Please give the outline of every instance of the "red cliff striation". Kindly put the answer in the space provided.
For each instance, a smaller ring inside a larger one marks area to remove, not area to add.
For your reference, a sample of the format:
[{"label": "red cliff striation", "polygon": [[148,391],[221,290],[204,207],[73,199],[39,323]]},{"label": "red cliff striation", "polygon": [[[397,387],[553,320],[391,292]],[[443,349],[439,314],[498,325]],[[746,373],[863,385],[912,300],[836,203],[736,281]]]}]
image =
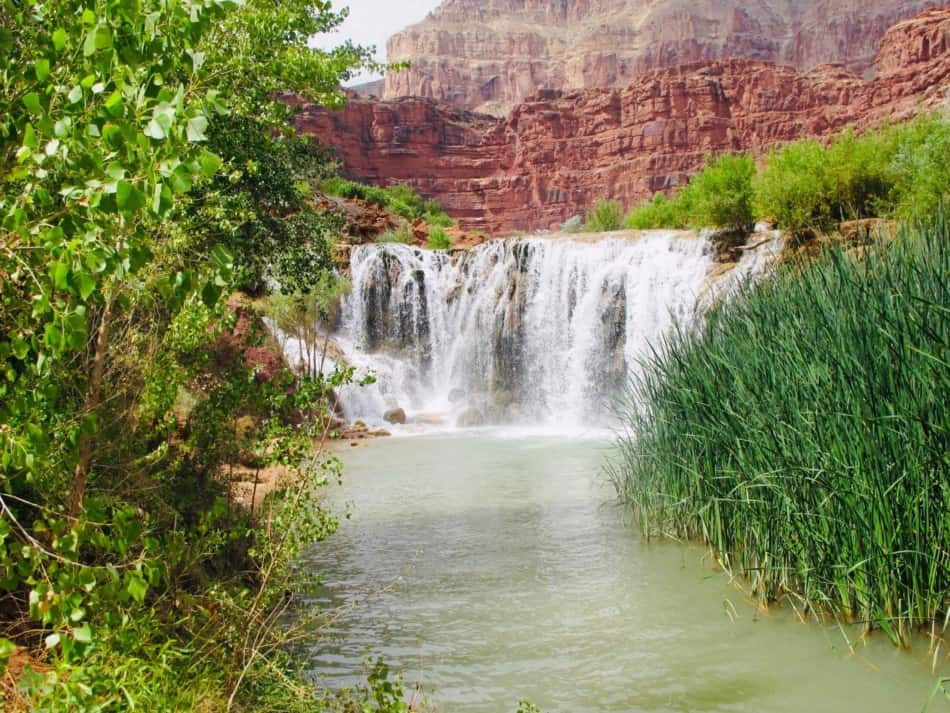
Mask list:
[{"label": "red cliff striation", "polygon": [[859,75],[870,69],[882,37],[889,27],[928,8],[946,6],[943,0],[570,0],[445,0],[425,20],[393,36],[388,43],[389,61],[411,61],[411,68],[387,74],[384,99],[411,96],[430,98],[462,108],[501,115],[540,89],[573,90],[593,88],[622,88],[644,71],[691,62],[725,59],[755,59],[807,69],[826,63],[841,63]]},{"label": "red cliff striation", "polygon": [[337,149],[346,174],[375,183],[408,182],[424,195],[438,198],[463,227],[497,233],[550,227],[588,208],[597,198],[612,197],[627,206],[686,181],[712,152],[747,150],[757,152],[773,144],[807,136],[825,136],[850,124],[862,126],[909,117],[923,108],[942,106],[950,88],[950,10],[933,10],[888,31],[878,56],[876,77],[867,82],[839,66],[822,66],[808,72],[751,60],[723,60],[645,72],[625,89],[540,93],[519,105],[503,120],[461,111],[418,98],[380,102],[354,99],[339,113],[299,102],[298,129]]}]

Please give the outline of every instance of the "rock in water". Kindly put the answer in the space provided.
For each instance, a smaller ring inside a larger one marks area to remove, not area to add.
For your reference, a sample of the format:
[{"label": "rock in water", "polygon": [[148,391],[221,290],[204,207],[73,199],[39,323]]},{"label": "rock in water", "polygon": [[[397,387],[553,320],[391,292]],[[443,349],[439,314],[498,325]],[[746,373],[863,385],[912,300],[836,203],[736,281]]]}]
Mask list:
[{"label": "rock in water", "polygon": [[465,428],[470,427],[480,426],[484,424],[485,420],[484,416],[480,410],[474,407],[469,407],[457,418],[457,426]]},{"label": "rock in water", "polygon": [[401,408],[396,408],[387,411],[384,415],[384,420],[392,424],[401,425],[406,423],[407,419],[405,411]]}]

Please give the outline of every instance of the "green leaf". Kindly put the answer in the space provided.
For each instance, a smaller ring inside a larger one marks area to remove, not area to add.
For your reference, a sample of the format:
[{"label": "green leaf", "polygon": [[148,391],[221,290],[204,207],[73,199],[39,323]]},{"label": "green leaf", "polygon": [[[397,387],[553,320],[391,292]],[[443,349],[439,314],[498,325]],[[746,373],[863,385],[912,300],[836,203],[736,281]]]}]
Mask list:
[{"label": "green leaf", "polygon": [[72,121],[70,117],[65,117],[57,121],[54,126],[54,135],[59,138],[63,138],[67,136],[72,126]]},{"label": "green leaf", "polygon": [[120,92],[116,89],[109,97],[104,104],[105,109],[113,116],[117,116],[121,113],[122,103],[122,97]]},{"label": "green leaf", "polygon": [[66,44],[67,40],[67,34],[64,29],[60,28],[53,32],[52,39],[54,48],[56,52],[62,51]]},{"label": "green leaf", "polygon": [[148,587],[147,583],[143,577],[137,573],[132,572],[128,574],[127,591],[140,605],[144,602]]},{"label": "green leaf", "polygon": [[88,624],[81,627],[75,628],[72,631],[73,637],[77,642],[84,643],[90,643],[92,640],[92,632]]},{"label": "green leaf", "polygon": [[50,349],[57,351],[61,349],[63,344],[62,333],[54,324],[47,324],[44,329],[44,333],[45,345]]},{"label": "green leaf", "polygon": [[203,286],[201,294],[202,300],[206,307],[213,309],[216,305],[220,297],[222,292],[221,288],[217,287],[213,282],[208,282]]},{"label": "green leaf", "polygon": [[42,114],[43,110],[39,94],[35,92],[31,92],[24,96],[22,101],[25,107],[33,114]]},{"label": "green leaf", "polygon": [[207,140],[206,133],[208,125],[208,120],[203,116],[197,116],[190,119],[187,124],[187,137],[190,142],[202,142]]},{"label": "green leaf", "polygon": [[39,59],[34,62],[34,70],[38,81],[42,82],[46,80],[50,73],[50,63],[48,59],[42,58],[44,59]]},{"label": "green leaf", "polygon": [[121,180],[117,182],[116,201],[120,210],[127,213],[132,213],[141,209],[145,204],[145,196],[141,191],[128,181]]},{"label": "green leaf", "polygon": [[96,281],[93,277],[86,273],[80,273],[78,277],[78,287],[80,296],[82,300],[86,301],[96,288]]},{"label": "green leaf", "polygon": [[0,675],[5,674],[10,656],[16,651],[17,647],[12,641],[4,638],[0,638]]},{"label": "green leaf", "polygon": [[57,633],[52,633],[45,637],[44,643],[47,649],[51,649],[57,646],[60,642],[60,635]]},{"label": "green leaf", "polygon": [[214,177],[220,168],[223,162],[221,158],[215,154],[209,151],[203,151],[199,158],[199,164],[203,175],[208,178]]},{"label": "green leaf", "polygon": [[216,244],[212,250],[211,257],[213,263],[220,271],[232,271],[234,259],[230,251],[222,244]]},{"label": "green leaf", "polygon": [[15,357],[23,362],[29,353],[29,343],[25,340],[19,337],[13,339],[12,350]]},{"label": "green leaf", "polygon": [[56,261],[56,262],[51,263],[49,270],[50,276],[56,289],[63,290],[68,289],[68,268],[64,263]]},{"label": "green leaf", "polygon": [[24,131],[23,146],[33,149],[37,147],[38,143],[36,135],[32,125],[28,123],[26,126]]},{"label": "green leaf", "polygon": [[108,26],[100,24],[96,26],[88,32],[83,45],[83,54],[88,57],[99,51],[111,49],[113,45],[112,34]]},{"label": "green leaf", "polygon": [[93,55],[96,50],[96,29],[92,28],[87,34],[83,44],[83,54],[88,57]]},{"label": "green leaf", "polygon": [[192,184],[191,178],[185,166],[179,166],[172,174],[169,178],[172,189],[178,193],[185,193],[191,190]]},{"label": "green leaf", "polygon": [[144,134],[149,137],[158,140],[163,140],[166,135],[164,130],[158,122],[154,119],[149,121],[149,122],[144,131]]},{"label": "green leaf", "polygon": [[73,104],[78,103],[83,97],[83,91],[80,85],[75,85],[70,91],[67,97],[68,101]]}]

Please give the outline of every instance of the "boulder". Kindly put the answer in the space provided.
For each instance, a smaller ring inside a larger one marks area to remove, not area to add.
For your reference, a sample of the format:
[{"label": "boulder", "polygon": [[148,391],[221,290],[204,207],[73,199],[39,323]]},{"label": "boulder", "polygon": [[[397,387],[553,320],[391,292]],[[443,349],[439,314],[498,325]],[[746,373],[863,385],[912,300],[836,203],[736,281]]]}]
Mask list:
[{"label": "boulder", "polygon": [[465,428],[484,425],[485,419],[484,414],[478,409],[474,407],[468,407],[458,418],[456,422],[457,426]]},{"label": "boulder", "polygon": [[394,408],[385,412],[384,416],[384,420],[389,423],[399,425],[405,424],[407,421],[406,412],[401,408]]}]

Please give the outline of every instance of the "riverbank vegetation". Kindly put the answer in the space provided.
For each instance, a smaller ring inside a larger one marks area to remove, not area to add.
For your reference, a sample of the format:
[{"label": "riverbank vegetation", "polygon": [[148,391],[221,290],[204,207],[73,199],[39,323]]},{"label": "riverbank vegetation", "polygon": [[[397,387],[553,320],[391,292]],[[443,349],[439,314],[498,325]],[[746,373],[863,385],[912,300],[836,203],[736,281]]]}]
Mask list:
[{"label": "riverbank vegetation", "polygon": [[758,161],[746,155],[726,155],[715,158],[689,184],[667,196],[660,194],[631,210],[624,221],[628,229],[675,228],[715,228],[746,232],[757,220],[768,221],[792,236],[801,237],[832,231],[843,221],[870,218],[911,220],[920,215],[931,215],[950,192],[950,123],[940,115],[922,117],[906,124],[888,126],[859,135],[848,130],[826,143],[812,139],[797,141],[773,149]]},{"label": "riverbank vegetation", "polygon": [[377,670],[365,690],[342,697],[322,693],[298,676],[284,646],[320,626],[295,605],[310,583],[293,565],[302,546],[333,534],[336,516],[319,506],[319,490],[339,475],[339,463],[323,451],[335,390],[352,375],[296,374],[286,367],[249,300],[231,297],[236,288],[260,296],[278,282],[287,292],[305,292],[329,279],[335,219],[307,201],[309,189],[333,171],[319,149],[290,135],[290,109],[272,98],[290,90],[331,106],[344,100],[338,84],[369,59],[366,51],[347,44],[330,53],[308,47],[311,36],[336,27],[343,18],[322,0],[249,0],[0,2],[0,407],[0,707],[12,711],[206,710],[405,710],[401,692]]},{"label": "riverbank vegetation", "polygon": [[[939,209],[933,221],[902,228],[894,240],[876,240],[853,251],[833,245],[809,263],[787,263],[772,277],[712,310],[699,332],[680,330],[658,349],[633,391],[625,416],[629,428],[613,477],[647,535],[705,541],[725,568],[744,577],[761,602],[787,601],[801,613],[826,612],[882,630],[896,642],[905,642],[920,628],[938,640],[947,633],[950,596],[950,305],[950,224]],[[915,149],[945,135],[945,124],[923,122],[867,139],[874,144],[896,142]],[[906,189],[931,197],[947,186],[914,186],[906,179],[882,182],[874,195],[889,197],[889,211],[909,211]],[[769,170],[783,172],[800,158],[823,162],[809,142],[773,155]],[[900,162],[925,163],[924,175],[933,168],[930,156],[901,152]],[[834,153],[857,154],[858,138],[842,137]],[[825,206],[840,204],[837,198],[810,202]],[[809,211],[808,220],[835,214]],[[788,196],[798,195],[790,178]]]},{"label": "riverbank vegetation", "polygon": [[334,176],[323,181],[319,188],[327,195],[350,199],[359,199],[382,208],[409,221],[422,220],[431,226],[444,228],[454,226],[455,222],[447,215],[437,200],[424,200],[412,186],[400,184],[382,187],[368,185]]}]

